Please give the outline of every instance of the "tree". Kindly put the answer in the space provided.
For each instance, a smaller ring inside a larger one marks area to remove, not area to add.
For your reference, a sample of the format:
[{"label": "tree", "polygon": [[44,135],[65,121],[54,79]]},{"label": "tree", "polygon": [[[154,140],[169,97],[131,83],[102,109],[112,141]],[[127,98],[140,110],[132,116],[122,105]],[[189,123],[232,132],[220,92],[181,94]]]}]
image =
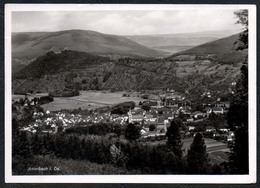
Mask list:
[{"label": "tree", "polygon": [[239,40],[234,43],[237,45],[237,49],[240,50],[247,49],[248,47],[248,10],[244,9],[242,10],[241,10],[234,12],[235,15],[238,19],[236,23],[241,25],[244,26],[244,30],[241,34],[240,33]]},{"label": "tree", "polygon": [[[245,64],[241,68],[241,75],[239,80],[236,86],[236,89],[233,96],[232,95],[230,107],[227,117],[228,124],[231,129],[235,131],[235,143],[231,147],[231,154],[229,160],[229,164],[231,168],[230,173],[243,174],[247,174],[249,171],[249,161],[248,152],[249,154],[248,145],[248,77],[247,58]],[[243,24],[246,30],[241,34],[238,42],[240,43],[238,50],[248,49],[248,10],[242,10],[234,13],[238,19],[237,23]]]},{"label": "tree", "polygon": [[82,84],[86,84],[87,82],[87,80],[86,79],[82,79]]},{"label": "tree", "polygon": [[150,124],[152,125],[149,125],[149,131],[155,131],[156,127],[154,124]]},{"label": "tree", "polygon": [[103,82],[106,82],[112,74],[112,72],[108,71],[110,72],[106,72],[103,78]]},{"label": "tree", "polygon": [[126,102],[120,103],[116,105],[113,107],[112,106],[111,114],[121,114],[119,115],[126,114],[130,109],[134,109],[135,107],[135,102],[131,101]]},{"label": "tree", "polygon": [[186,113],[185,115],[183,111],[180,111],[178,117],[180,119],[185,122],[189,116],[186,115]]},{"label": "tree", "polygon": [[122,150],[120,145],[118,142],[118,147],[116,144],[112,144],[110,147],[110,151],[111,157],[112,162],[118,166],[125,166],[125,165],[127,158],[127,157]]},{"label": "tree", "polygon": [[158,112],[159,115],[162,115],[163,114],[163,110],[161,109],[159,109]]},{"label": "tree", "polygon": [[197,133],[193,140],[193,141],[188,152],[187,159],[188,167],[187,171],[191,174],[201,174],[206,173],[209,165],[208,155],[206,151],[206,146],[204,140],[204,139],[201,133]]},{"label": "tree", "polygon": [[31,147],[33,154],[37,155],[40,154],[42,147],[39,137],[37,131],[36,134],[32,135],[32,140]]},{"label": "tree", "polygon": [[180,121],[176,121],[176,119],[174,119],[171,123],[171,124],[166,133],[167,139],[167,146],[169,149],[171,151],[177,156],[180,158],[182,157],[182,146],[183,144],[181,138],[180,130],[181,126],[181,122]]},{"label": "tree", "polygon": [[145,103],[144,103],[141,108],[147,111],[148,111],[152,108],[151,107],[149,104]]},{"label": "tree", "polygon": [[135,125],[131,123],[129,123],[126,128],[125,131],[125,137],[126,139],[131,141],[134,140],[138,139],[141,135],[140,132],[140,128],[139,128]]},{"label": "tree", "polygon": [[248,10],[246,9],[242,9],[244,10],[240,10],[235,12],[234,13],[238,19],[236,23],[239,24],[243,25],[245,28],[246,30],[248,26]]},{"label": "tree", "polygon": [[235,142],[231,148],[231,153],[229,161],[230,163],[231,169],[231,173],[240,173],[244,174],[248,173],[249,169],[248,152],[249,152],[248,147],[248,80],[247,76],[248,74],[246,65],[241,68],[241,77],[237,84],[236,90],[234,95],[232,98],[230,108],[227,117],[229,127],[234,131],[235,131]]},{"label": "tree", "polygon": [[30,134],[25,131],[20,131],[19,136],[17,141],[18,143],[16,147],[18,148],[16,150],[15,153],[16,154],[20,155],[26,158],[29,157],[33,156],[32,155],[31,141],[29,135]]},{"label": "tree", "polygon": [[95,90],[99,90],[99,81],[98,77],[94,77],[96,78],[93,78],[92,82],[91,89]]},{"label": "tree", "polygon": [[243,65],[241,68],[241,76],[236,86],[236,89],[234,94],[231,99],[230,109],[229,110],[227,118],[228,122],[229,125],[232,130],[234,130],[239,127],[244,126],[248,127],[248,71],[247,66]]}]

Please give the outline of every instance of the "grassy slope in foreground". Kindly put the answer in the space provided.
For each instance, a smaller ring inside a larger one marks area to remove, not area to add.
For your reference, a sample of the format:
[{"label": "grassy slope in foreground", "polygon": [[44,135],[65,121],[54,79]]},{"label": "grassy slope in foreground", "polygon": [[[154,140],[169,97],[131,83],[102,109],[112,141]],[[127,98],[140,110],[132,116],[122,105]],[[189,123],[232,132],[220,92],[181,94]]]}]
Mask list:
[{"label": "grassy slope in foreground", "polygon": [[[81,160],[70,160],[47,156],[35,156],[28,158],[24,158],[17,156],[13,157],[12,168],[13,175],[100,175],[111,174],[109,175],[118,174],[140,174],[140,172],[136,170],[129,171],[129,170],[122,168],[113,166],[112,164],[99,164]],[[37,170],[28,170],[30,166],[30,168],[35,168],[39,167],[43,168],[48,167],[52,167],[52,170],[43,171]],[[56,167],[56,170],[53,168]]]}]

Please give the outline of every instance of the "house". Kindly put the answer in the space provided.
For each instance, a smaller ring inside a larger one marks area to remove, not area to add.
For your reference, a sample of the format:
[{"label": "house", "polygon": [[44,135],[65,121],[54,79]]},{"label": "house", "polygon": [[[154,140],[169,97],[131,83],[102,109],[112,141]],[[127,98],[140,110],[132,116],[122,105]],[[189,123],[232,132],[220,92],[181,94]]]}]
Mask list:
[{"label": "house", "polygon": [[167,126],[169,126],[169,122],[166,120],[163,122],[158,122],[156,125],[157,132],[158,131],[161,133],[166,133],[167,131]]},{"label": "house", "polygon": [[221,107],[225,109],[227,108],[227,110],[230,106],[230,102],[217,102],[215,105],[215,107]]},{"label": "house", "polygon": [[200,63],[203,65],[206,65],[211,63],[211,61],[209,60],[204,60]]},{"label": "house", "polygon": [[173,97],[167,96],[165,100],[165,104],[166,106],[177,105],[177,99],[176,101],[175,97]]},{"label": "house", "polygon": [[234,86],[236,85],[236,82],[232,82],[231,85]]},{"label": "house", "polygon": [[169,121],[167,120],[162,121],[158,122],[159,121],[154,122],[150,121],[148,122],[144,122],[144,130],[151,132],[150,127],[150,125],[155,125],[155,130],[153,131],[157,131],[159,133],[166,133],[167,131],[167,127],[171,126],[170,125]]},{"label": "house", "polygon": [[140,134],[141,132],[141,135],[147,134],[147,130],[145,129],[141,129]]},{"label": "house", "polygon": [[223,132],[228,132],[228,129],[226,128],[221,128],[220,131]]},{"label": "house", "polygon": [[151,124],[149,123],[145,123],[142,128],[143,131],[144,129],[147,133],[149,130],[149,128]]},{"label": "house", "polygon": [[231,137],[234,137],[235,135],[233,131],[230,131],[229,134]]},{"label": "house", "polygon": [[211,126],[207,126],[206,128],[206,132],[216,132],[216,129],[215,128]]},{"label": "house", "polygon": [[195,126],[188,126],[188,131],[191,132],[189,131],[194,131],[195,130]]},{"label": "house", "polygon": [[155,117],[151,114],[146,114],[144,117],[145,121],[150,121],[154,122],[157,121],[157,118]]},{"label": "house", "polygon": [[194,111],[196,112],[191,113],[191,116],[195,118],[195,119],[204,117],[205,116],[204,113],[203,113],[199,111]]},{"label": "house", "polygon": [[227,142],[232,142],[233,141],[233,137],[229,135],[227,137]]},{"label": "house", "polygon": [[224,109],[221,107],[213,107],[211,111],[211,113],[214,112],[212,113],[219,114],[224,114]]},{"label": "house", "polygon": [[146,111],[140,108],[136,107],[132,110],[132,114],[144,114]]},{"label": "house", "polygon": [[164,120],[164,124],[167,129],[170,127],[171,123],[171,121],[169,120]]},{"label": "house", "polygon": [[186,120],[189,124],[190,123],[194,122],[194,119],[192,118],[190,118]]},{"label": "house", "polygon": [[144,120],[144,116],[140,114],[135,114],[133,115],[132,116],[130,120],[129,118],[129,122],[142,122]]},{"label": "house", "polygon": [[156,107],[157,109],[158,105],[158,102],[156,101],[151,100],[147,103],[152,107]]},{"label": "house", "polygon": [[168,119],[166,120],[170,119],[173,119],[173,114],[164,114],[162,115],[163,119]]},{"label": "house", "polygon": [[174,117],[173,116],[169,116],[168,119],[170,121],[174,119]]}]

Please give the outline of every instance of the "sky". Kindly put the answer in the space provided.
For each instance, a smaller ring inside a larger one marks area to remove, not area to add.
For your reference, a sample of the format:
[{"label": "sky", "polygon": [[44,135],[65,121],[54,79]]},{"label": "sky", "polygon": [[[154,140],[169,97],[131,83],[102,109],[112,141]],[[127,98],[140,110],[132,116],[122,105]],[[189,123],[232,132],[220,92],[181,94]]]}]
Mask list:
[{"label": "sky", "polygon": [[137,10],[132,10],[120,11],[116,10],[110,11],[62,11],[28,11],[12,12],[12,32],[29,32],[52,31],[68,30],[73,29],[92,30],[107,34],[124,35],[138,35],[161,34],[188,33],[205,31],[228,30],[233,30],[239,32],[242,30],[242,26],[235,23],[237,19],[233,13],[236,10],[220,10],[195,9],[193,10],[143,10],[145,11]]}]

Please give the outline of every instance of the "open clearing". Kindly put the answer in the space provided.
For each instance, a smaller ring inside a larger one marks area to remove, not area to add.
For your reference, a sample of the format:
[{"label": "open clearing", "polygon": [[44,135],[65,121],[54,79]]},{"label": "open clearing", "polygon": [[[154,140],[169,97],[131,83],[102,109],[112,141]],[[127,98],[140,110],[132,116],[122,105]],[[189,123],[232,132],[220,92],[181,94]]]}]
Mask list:
[{"label": "open clearing", "polygon": [[145,100],[141,98],[136,96],[137,97],[122,97],[123,93],[126,93],[124,92],[113,92],[113,93],[106,91],[82,91],[79,96],[69,97],[54,97],[54,101],[50,103],[42,105],[42,106],[45,110],[56,111],[62,109],[79,109],[77,108],[86,109],[92,109],[100,107],[109,106],[111,106],[115,104],[124,102],[129,101],[133,101],[137,104],[137,106],[140,101],[144,101]]},{"label": "open clearing", "polygon": [[[227,144],[221,142],[208,138],[204,138],[205,143],[206,145],[207,153],[209,154],[209,158],[211,162],[215,164],[219,164],[223,162],[228,161],[228,154],[230,151],[230,150],[227,146]],[[183,147],[185,150],[184,155],[186,155],[191,144],[193,140],[193,138],[183,139]]]}]

